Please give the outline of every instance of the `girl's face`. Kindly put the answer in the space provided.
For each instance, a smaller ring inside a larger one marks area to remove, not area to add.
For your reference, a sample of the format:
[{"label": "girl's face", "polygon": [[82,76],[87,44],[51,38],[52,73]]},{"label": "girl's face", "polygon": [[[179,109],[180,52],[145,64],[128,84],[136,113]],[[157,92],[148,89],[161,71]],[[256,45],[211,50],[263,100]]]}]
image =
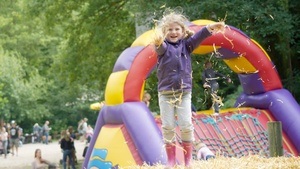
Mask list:
[{"label": "girl's face", "polygon": [[36,153],[36,157],[40,158],[41,156],[41,150],[37,150]]},{"label": "girl's face", "polygon": [[171,23],[168,28],[167,31],[166,39],[170,42],[173,42],[174,43],[178,41],[183,38],[183,34],[184,35],[182,27],[179,24],[175,23]]}]

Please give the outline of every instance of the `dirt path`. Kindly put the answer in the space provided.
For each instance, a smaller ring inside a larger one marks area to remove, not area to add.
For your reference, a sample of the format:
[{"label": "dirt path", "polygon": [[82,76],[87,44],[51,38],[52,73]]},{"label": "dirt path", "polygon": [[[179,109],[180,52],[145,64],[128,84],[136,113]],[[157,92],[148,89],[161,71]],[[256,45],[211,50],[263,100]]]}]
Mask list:
[{"label": "dirt path", "polygon": [[[62,153],[60,147],[60,146],[56,140],[56,142],[52,142],[47,145],[40,143],[31,144],[33,143],[21,145],[23,146],[19,148],[19,152],[18,156],[12,156],[12,154],[9,154],[5,160],[4,155],[0,156],[0,169],[30,169],[31,167],[31,162],[33,161],[34,157],[34,153],[37,148],[41,149],[43,158],[56,163],[58,164],[60,159],[62,159]],[[77,151],[76,153],[78,161],[83,159],[82,154],[83,151],[86,143],[75,140],[75,146]],[[62,168],[61,165],[60,168]]]}]

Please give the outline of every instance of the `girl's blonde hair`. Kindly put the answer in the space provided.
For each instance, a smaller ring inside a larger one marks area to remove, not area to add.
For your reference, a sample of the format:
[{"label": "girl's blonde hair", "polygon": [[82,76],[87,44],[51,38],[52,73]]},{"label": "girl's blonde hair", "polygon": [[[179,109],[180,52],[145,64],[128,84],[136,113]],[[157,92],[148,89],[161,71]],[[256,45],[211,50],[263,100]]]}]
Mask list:
[{"label": "girl's blonde hair", "polygon": [[161,20],[155,21],[155,26],[156,24],[155,30],[155,34],[152,40],[152,43],[157,46],[160,46],[161,44],[164,40],[167,35],[169,25],[173,23],[176,23],[181,26],[184,33],[184,38],[186,38],[191,37],[194,33],[194,31],[190,30],[186,24],[189,22],[187,18],[181,13],[183,12],[177,12],[180,10],[175,11],[168,8],[169,9],[166,9]]},{"label": "girl's blonde hair", "polygon": [[162,34],[165,35],[167,34],[168,28],[170,24],[175,23],[176,23],[182,27],[183,31],[185,34],[185,38],[188,37],[192,36],[194,33],[193,31],[189,29],[187,25],[186,25],[189,21],[182,13],[182,12],[177,11],[169,9],[166,9],[166,10],[163,15],[162,19],[159,21],[157,21],[157,28],[160,29]]}]

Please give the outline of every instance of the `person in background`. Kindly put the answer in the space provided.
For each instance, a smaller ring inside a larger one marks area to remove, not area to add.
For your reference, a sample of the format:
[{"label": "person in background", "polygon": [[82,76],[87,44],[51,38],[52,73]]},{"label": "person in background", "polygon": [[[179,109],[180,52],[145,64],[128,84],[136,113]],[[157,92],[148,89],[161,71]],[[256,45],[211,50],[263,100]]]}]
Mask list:
[{"label": "person in background", "polygon": [[87,136],[86,141],[86,145],[83,151],[83,152],[82,156],[85,157],[86,153],[90,143],[92,137],[94,133],[94,131],[92,130],[94,130],[91,125],[88,125]]},{"label": "person in background", "polygon": [[61,134],[62,135],[62,139],[60,141],[60,148],[62,149],[63,153],[63,168],[66,169],[67,163],[67,158],[69,159],[69,163],[71,164],[72,169],[75,169],[75,166],[74,161],[72,157],[72,152],[74,149],[74,141],[72,137],[71,137],[69,132],[67,130],[63,130]]},{"label": "person in background", "polygon": [[83,122],[84,122],[82,118],[78,123],[78,125],[77,130],[80,136],[80,139],[83,143],[84,138],[83,133]]},{"label": "person in background", "polygon": [[204,67],[205,65],[205,69],[202,74],[202,80],[203,86],[205,89],[209,89],[211,94],[213,104],[212,106],[214,111],[213,115],[215,116],[219,115],[219,110],[221,105],[223,104],[222,101],[221,97],[217,95],[219,87],[219,83],[217,81],[219,78],[226,79],[229,84],[231,81],[231,79],[216,71],[212,68],[212,64],[210,61],[206,61]]},{"label": "person in background", "polygon": [[206,146],[206,144],[200,142],[198,143],[197,143],[195,147],[196,147],[197,153],[197,159],[200,160],[207,160],[211,158],[215,158],[215,156],[213,152]]},{"label": "person in background", "polygon": [[74,139],[72,140],[76,140],[76,135],[72,126],[69,126],[67,130],[70,134],[70,136]]},{"label": "person in background", "polygon": [[42,141],[41,140],[41,133],[42,127],[38,125],[40,124],[36,123],[35,123],[33,127],[33,142],[32,140],[33,143],[38,142]]},{"label": "person in background", "polygon": [[87,125],[88,120],[89,119],[85,118],[84,117],[82,126],[83,130],[82,128],[84,136],[86,137],[86,133],[88,125],[88,123]]},{"label": "person in background", "polygon": [[[67,132],[71,133],[70,134],[70,137],[74,140],[76,140],[76,135],[72,126],[69,126],[67,130]],[[73,140],[73,145],[72,156],[74,163],[77,164],[76,147],[75,149],[75,145],[74,142]]]},{"label": "person in background", "polygon": [[11,126],[9,122],[7,123],[3,121],[3,126],[6,130],[8,134],[7,149],[7,154],[11,153],[11,144],[10,141],[11,143],[10,136],[10,130]]},{"label": "person in background", "polygon": [[0,134],[0,140],[2,143],[3,148],[4,158],[7,158],[7,154],[8,150],[7,152],[8,144],[8,132],[7,132],[5,127],[1,127]]},{"label": "person in background", "polygon": [[23,128],[18,125],[17,127],[19,130],[19,147],[20,147],[24,144],[25,140],[25,138],[23,134]]},{"label": "person in background", "polygon": [[14,148],[16,151],[16,156],[18,156],[19,139],[20,135],[19,128],[17,126],[15,121],[13,120],[12,119],[10,130],[9,128],[10,143],[11,147],[12,155],[14,155]]},{"label": "person in background", "polygon": [[150,102],[151,96],[147,91],[145,91],[143,97],[143,101],[146,105],[148,108],[150,106]]},{"label": "person in background", "polygon": [[49,127],[49,121],[45,121],[45,124],[43,126],[43,134],[45,137],[45,144],[47,145],[49,141],[49,137],[50,131],[52,128]]},{"label": "person in background", "polygon": [[162,18],[158,21],[158,25],[156,29],[156,33],[153,39],[153,43],[157,54],[157,67],[158,89],[158,94],[163,136],[168,160],[167,165],[168,168],[173,168],[176,164],[176,137],[175,133],[176,123],[175,112],[177,115],[178,125],[181,131],[182,145],[184,153],[184,162],[186,167],[190,167],[190,163],[192,158],[192,143],[194,140],[191,108],[192,76],[191,54],[195,48],[199,46],[202,41],[213,34],[224,30],[225,26],[224,22],[220,22],[212,23],[206,26],[204,26],[196,33],[195,33],[187,27],[188,19],[183,15],[175,11],[171,10],[165,12]]},{"label": "person in background", "polygon": [[89,143],[94,133],[94,130],[91,125],[88,125],[86,133],[86,141],[87,139],[86,144],[88,144]]},{"label": "person in background", "polygon": [[82,137],[80,138],[81,142],[84,142],[86,139],[86,134],[88,126],[87,121],[89,120],[87,118],[83,118],[81,123],[82,123],[80,126],[80,130],[82,134]]},{"label": "person in background", "polygon": [[57,165],[50,162],[42,158],[41,151],[40,149],[36,149],[34,155],[34,161],[30,164],[32,165],[32,169],[55,169],[59,167]]}]

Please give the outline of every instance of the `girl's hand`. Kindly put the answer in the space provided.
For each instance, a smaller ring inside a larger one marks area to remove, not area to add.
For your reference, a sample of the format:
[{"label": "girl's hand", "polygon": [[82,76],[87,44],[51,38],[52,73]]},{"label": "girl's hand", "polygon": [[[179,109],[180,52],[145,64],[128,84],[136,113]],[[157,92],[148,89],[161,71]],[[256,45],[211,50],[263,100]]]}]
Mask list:
[{"label": "girl's hand", "polygon": [[225,30],[225,23],[223,22],[215,22],[217,23],[213,23],[206,26],[208,30],[212,33],[224,32]]},{"label": "girl's hand", "polygon": [[154,30],[154,36],[152,40],[152,42],[155,46],[159,46],[163,43],[164,39],[163,34],[162,35],[161,31],[157,30]]},{"label": "girl's hand", "polygon": [[158,35],[155,35],[153,39],[153,44],[156,46],[160,46],[163,42],[163,37]]}]

